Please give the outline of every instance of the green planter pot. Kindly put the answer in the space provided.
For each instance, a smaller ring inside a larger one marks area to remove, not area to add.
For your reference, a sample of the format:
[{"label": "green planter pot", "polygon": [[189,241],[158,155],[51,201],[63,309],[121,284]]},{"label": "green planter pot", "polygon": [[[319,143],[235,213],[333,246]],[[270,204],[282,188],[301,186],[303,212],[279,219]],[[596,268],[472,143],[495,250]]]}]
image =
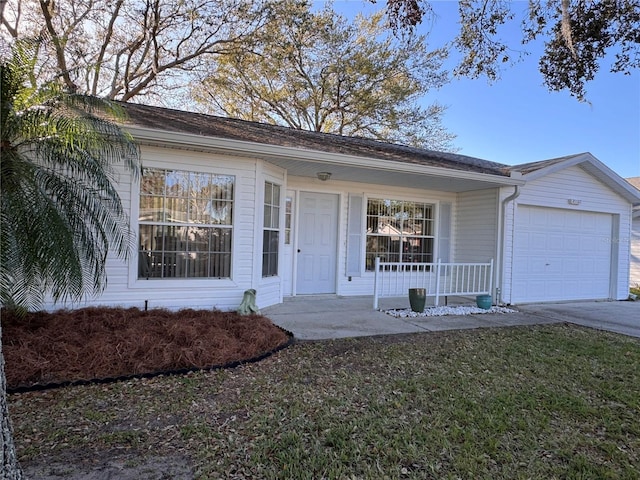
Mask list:
[{"label": "green planter pot", "polygon": [[476,298],[476,303],[478,307],[485,310],[489,310],[492,306],[492,299],[491,295],[478,295]]},{"label": "green planter pot", "polygon": [[426,288],[410,288],[409,291],[409,300],[412,312],[422,313],[425,309],[426,297]]}]

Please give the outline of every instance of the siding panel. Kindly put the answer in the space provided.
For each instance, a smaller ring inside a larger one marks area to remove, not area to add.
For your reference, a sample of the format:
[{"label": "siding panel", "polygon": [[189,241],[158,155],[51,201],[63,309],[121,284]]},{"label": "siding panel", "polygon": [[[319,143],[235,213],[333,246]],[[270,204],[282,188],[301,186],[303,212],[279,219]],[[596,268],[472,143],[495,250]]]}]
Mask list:
[{"label": "siding panel", "polygon": [[496,257],[498,224],[498,189],[487,189],[461,193],[458,194],[457,205],[457,213],[455,219],[456,231],[453,262],[485,262]]},{"label": "siding panel", "polygon": [[631,234],[631,241],[630,282],[631,286],[640,287],[640,212],[638,212],[638,216],[632,220],[633,222]]}]

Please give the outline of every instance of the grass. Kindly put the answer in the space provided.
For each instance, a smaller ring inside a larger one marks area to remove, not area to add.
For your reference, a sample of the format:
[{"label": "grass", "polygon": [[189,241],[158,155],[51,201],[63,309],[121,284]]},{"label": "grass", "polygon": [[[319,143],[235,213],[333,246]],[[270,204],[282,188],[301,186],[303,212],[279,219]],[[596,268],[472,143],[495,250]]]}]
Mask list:
[{"label": "grass", "polygon": [[558,325],[494,329],[300,343],[258,363],[227,370],[11,395],[10,405],[19,453],[24,463],[77,455],[98,456],[118,451],[182,454],[191,459],[195,478],[280,479],[500,479],[558,478],[567,479],[638,479],[640,472],[640,341],[622,336],[562,324]]}]

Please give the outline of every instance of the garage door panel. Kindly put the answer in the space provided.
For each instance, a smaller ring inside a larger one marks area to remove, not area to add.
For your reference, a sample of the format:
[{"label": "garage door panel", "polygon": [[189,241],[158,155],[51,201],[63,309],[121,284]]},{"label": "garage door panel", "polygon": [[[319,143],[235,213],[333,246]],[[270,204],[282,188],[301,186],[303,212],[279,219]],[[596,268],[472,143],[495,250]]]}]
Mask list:
[{"label": "garage door panel", "polygon": [[581,261],[577,258],[564,258],[562,260],[561,271],[565,272],[566,275],[581,275]]},{"label": "garage door panel", "polygon": [[[565,218],[564,212],[560,210],[548,210],[546,213],[546,222],[540,222],[536,224],[539,226],[544,227],[548,229],[557,230],[563,230],[567,222]],[[545,217],[542,214],[541,217]]]},{"label": "garage door panel", "polygon": [[546,258],[533,257],[528,259],[527,263],[528,271],[535,275],[536,274],[544,274],[546,268],[545,262],[546,264]]},{"label": "garage door panel", "polygon": [[605,265],[601,262],[582,262],[580,266],[580,274],[585,281],[591,281],[591,277],[598,275],[603,276],[604,268],[608,269],[608,265]]},{"label": "garage door panel", "polygon": [[[584,237],[580,239],[579,245],[580,253],[583,255],[588,255],[597,254],[604,249],[600,238],[588,237]],[[605,245],[604,248],[608,248]]]},{"label": "garage door panel", "polygon": [[568,214],[574,212],[565,212],[564,216],[563,214],[564,224],[561,226],[567,231],[578,231],[582,230],[582,218],[579,216]]},{"label": "garage door panel", "polygon": [[514,283],[514,291],[518,290],[522,290],[526,289],[531,295],[540,296],[545,296],[546,294],[545,290],[546,286],[544,281],[531,280],[526,282],[523,281]]},{"label": "garage door panel", "polygon": [[542,251],[546,249],[546,240],[544,236],[538,235],[534,232],[530,232],[526,234],[526,243],[531,252]]},{"label": "garage door panel", "polygon": [[587,230],[591,232],[595,235],[602,235],[607,236],[611,234],[611,229],[610,224],[600,221],[597,214],[592,215],[584,215],[582,218],[582,222],[581,227],[583,230]]},{"label": "garage door panel", "polygon": [[565,286],[565,282],[557,280],[555,281],[546,281],[544,282],[545,286],[545,297],[546,297],[557,294],[557,292],[562,290]]},{"label": "garage door panel", "polygon": [[556,256],[553,257],[549,255],[543,261],[543,268],[542,272],[548,279],[550,281],[549,275],[557,275],[563,271],[564,258]]},{"label": "garage door panel", "polygon": [[563,249],[562,244],[563,242],[562,235],[555,233],[550,233],[546,236],[546,240],[543,243],[545,247],[545,251],[557,251]]},{"label": "garage door panel", "polygon": [[608,270],[610,271],[611,270],[611,266],[610,261],[606,261],[603,259],[596,259],[590,264],[593,265],[593,271],[598,272],[603,272]]},{"label": "garage door panel", "polygon": [[[563,238],[560,243],[561,247],[564,252],[572,252],[575,247],[579,244],[581,240],[581,236],[577,234],[571,234],[569,233],[561,237]],[[578,255],[578,253],[575,254]]]},{"label": "garage door panel", "polygon": [[532,246],[530,241],[530,237],[528,233],[523,233],[521,232],[517,234],[516,235],[514,239],[515,242],[522,246],[522,248],[527,250],[531,250]]},{"label": "garage door panel", "polygon": [[612,225],[612,216],[607,214],[528,206],[519,206],[516,221],[516,233],[514,237],[513,292],[512,299],[514,303],[605,298],[609,298],[610,280],[611,245],[602,239],[610,237]]}]

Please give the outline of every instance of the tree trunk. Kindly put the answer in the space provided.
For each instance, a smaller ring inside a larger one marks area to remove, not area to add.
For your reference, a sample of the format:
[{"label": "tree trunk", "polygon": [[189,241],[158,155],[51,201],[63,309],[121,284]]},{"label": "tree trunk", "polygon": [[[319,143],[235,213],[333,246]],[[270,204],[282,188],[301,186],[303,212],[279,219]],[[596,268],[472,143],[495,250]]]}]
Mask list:
[{"label": "tree trunk", "polygon": [[2,443],[0,450],[0,462],[1,474],[0,478],[3,480],[17,480],[25,478],[18,462],[9,415],[6,388],[6,379],[4,365],[5,366],[1,340],[2,336],[2,331],[0,325],[0,396],[0,416],[2,435]]}]

